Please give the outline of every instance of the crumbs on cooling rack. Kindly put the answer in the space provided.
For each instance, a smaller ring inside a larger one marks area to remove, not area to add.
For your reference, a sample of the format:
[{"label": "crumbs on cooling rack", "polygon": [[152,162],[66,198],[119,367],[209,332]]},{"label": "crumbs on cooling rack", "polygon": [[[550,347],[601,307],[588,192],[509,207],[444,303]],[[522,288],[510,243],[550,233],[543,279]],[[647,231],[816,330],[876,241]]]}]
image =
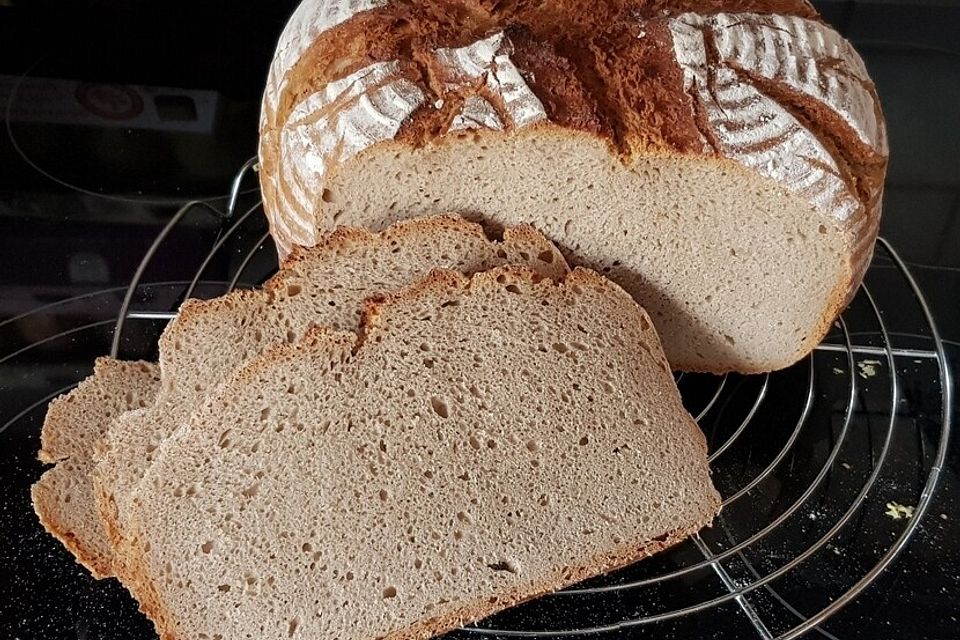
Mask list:
[{"label": "crumbs on cooling rack", "polygon": [[875,377],[878,373],[879,368],[881,364],[880,360],[863,360],[856,363],[861,377],[866,379]]},{"label": "crumbs on cooling rack", "polygon": [[912,517],[914,512],[914,506],[906,506],[893,501],[886,503],[887,510],[884,514],[895,520],[906,518],[908,519]]}]

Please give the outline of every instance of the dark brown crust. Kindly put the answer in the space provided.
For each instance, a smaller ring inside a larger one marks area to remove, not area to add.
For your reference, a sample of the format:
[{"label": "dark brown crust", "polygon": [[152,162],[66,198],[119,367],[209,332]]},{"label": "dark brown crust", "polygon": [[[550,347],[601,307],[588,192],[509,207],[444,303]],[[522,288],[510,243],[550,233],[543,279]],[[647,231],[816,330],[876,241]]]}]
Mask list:
[{"label": "dark brown crust", "polygon": [[[644,336],[656,338],[649,317],[619,285],[589,269],[579,268],[572,271],[561,281],[555,283],[524,267],[505,266],[478,273],[470,277],[451,270],[436,270],[418,282],[395,293],[379,296],[365,303],[358,334],[315,327],[298,343],[276,345],[252,362],[243,367],[221,391],[221,396],[235,393],[284,360],[304,357],[306,353],[322,353],[328,356],[359,351],[369,337],[375,334],[391,307],[411,303],[435,294],[486,286],[503,287],[502,278],[532,286],[553,287],[576,290],[579,286],[599,289],[604,293],[621,299],[635,310],[637,322],[642,324]],[[427,638],[482,618],[501,610],[586,579],[627,565],[672,546],[709,524],[721,508],[720,496],[712,490],[706,503],[699,506],[699,512],[690,525],[640,543],[625,545],[590,559],[575,567],[560,567],[543,583],[523,585],[506,594],[467,604],[454,612],[422,621],[385,637],[394,640]],[[153,584],[143,548],[138,539],[137,523],[133,522],[134,536],[124,543],[125,566],[124,582],[140,604],[140,609],[153,621],[162,640],[188,640],[188,636],[176,635],[173,622]],[[678,390],[673,386],[676,406],[688,417],[685,421],[705,461],[708,450],[706,440],[693,419],[684,412]],[[661,350],[659,360],[654,356],[653,366],[658,367],[666,363]]]},{"label": "dark brown crust", "polygon": [[[429,71],[422,66],[428,53],[438,48],[461,47],[503,29],[522,29],[554,53],[562,55],[573,68],[587,68],[595,54],[590,50],[604,50],[602,43],[605,38],[619,39],[630,32],[639,21],[660,18],[689,11],[705,14],[728,12],[772,13],[798,16],[816,20],[819,16],[804,0],[558,0],[547,3],[528,0],[501,2],[478,0],[393,0],[383,7],[357,14],[347,21],[321,34],[287,74],[289,88],[278,98],[278,108],[270,127],[283,123],[297,103],[320,87],[375,62],[398,60],[416,63],[403,73],[428,90],[432,90]],[[667,51],[659,51],[655,56],[667,59]],[[645,58],[629,60],[635,66]]]}]

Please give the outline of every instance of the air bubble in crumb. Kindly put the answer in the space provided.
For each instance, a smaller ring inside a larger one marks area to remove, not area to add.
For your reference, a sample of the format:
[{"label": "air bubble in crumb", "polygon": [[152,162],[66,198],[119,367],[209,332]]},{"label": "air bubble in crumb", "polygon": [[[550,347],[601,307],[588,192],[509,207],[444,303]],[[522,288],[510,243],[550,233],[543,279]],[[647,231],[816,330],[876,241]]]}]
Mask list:
[{"label": "air bubble in crumb", "polygon": [[397,592],[396,588],[392,586],[387,586],[383,591],[383,599],[391,599],[397,597]]},{"label": "air bubble in crumb", "polygon": [[513,559],[506,559],[495,563],[490,563],[486,566],[494,571],[499,572],[507,572],[513,574],[519,573],[519,566]]}]

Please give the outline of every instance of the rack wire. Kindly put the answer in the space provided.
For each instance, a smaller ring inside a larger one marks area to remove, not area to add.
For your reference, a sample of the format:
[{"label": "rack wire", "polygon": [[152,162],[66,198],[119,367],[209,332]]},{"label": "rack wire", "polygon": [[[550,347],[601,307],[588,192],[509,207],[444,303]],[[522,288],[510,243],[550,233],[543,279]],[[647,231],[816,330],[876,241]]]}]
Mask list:
[{"label": "rack wire", "polygon": [[[926,516],[945,458],[951,430],[953,384],[941,337],[924,295],[908,268],[890,243],[880,238],[873,265],[853,302],[837,321],[831,335],[804,360],[785,371],[753,376],[689,374],[676,376],[685,402],[708,437],[714,480],[723,497],[723,510],[716,523],[677,547],[635,565],[539,599],[453,633],[455,638],[640,637],[683,637],[687,629],[712,628],[721,636],[791,639],[809,633],[835,639],[829,627],[834,615],[858,596],[893,563]],[[251,159],[237,175],[223,211],[207,201],[188,202],[167,223],[143,257],[113,319],[102,320],[41,338],[0,357],[0,365],[65,335],[113,323],[112,355],[123,357],[124,337],[144,332],[144,321],[155,329],[174,316],[179,302],[203,289],[206,296],[231,290],[243,282],[261,282],[276,265],[268,260],[251,269],[255,256],[274,255],[269,234],[257,230],[246,248],[234,256],[230,277],[215,282],[203,277],[207,268],[244,227],[261,218],[259,202],[241,206],[242,185],[256,167]],[[142,279],[171,231],[188,216],[201,214],[222,218],[223,230],[189,281],[144,284]],[[140,307],[143,290],[165,286],[175,292],[164,309]],[[0,427],[0,433],[65,389],[61,388],[34,401]],[[77,302],[73,298],[37,309],[35,315]],[[862,545],[867,536],[883,544]],[[0,326],[25,319],[20,316],[1,322]]]}]

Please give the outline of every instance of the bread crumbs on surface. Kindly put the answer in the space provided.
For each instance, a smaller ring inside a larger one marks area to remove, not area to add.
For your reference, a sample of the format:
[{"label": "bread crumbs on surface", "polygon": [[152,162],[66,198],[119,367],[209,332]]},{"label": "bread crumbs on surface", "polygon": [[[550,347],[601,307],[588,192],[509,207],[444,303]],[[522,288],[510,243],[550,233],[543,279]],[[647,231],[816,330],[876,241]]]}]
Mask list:
[{"label": "bread crumbs on surface", "polygon": [[904,518],[908,519],[912,517],[914,512],[915,507],[903,505],[894,501],[886,503],[887,510],[884,514],[895,520],[899,520]]},{"label": "bread crumbs on surface", "polygon": [[879,368],[882,363],[878,360],[864,360],[857,363],[857,366],[859,370],[858,374],[863,378],[866,379],[875,377],[878,373]]}]

